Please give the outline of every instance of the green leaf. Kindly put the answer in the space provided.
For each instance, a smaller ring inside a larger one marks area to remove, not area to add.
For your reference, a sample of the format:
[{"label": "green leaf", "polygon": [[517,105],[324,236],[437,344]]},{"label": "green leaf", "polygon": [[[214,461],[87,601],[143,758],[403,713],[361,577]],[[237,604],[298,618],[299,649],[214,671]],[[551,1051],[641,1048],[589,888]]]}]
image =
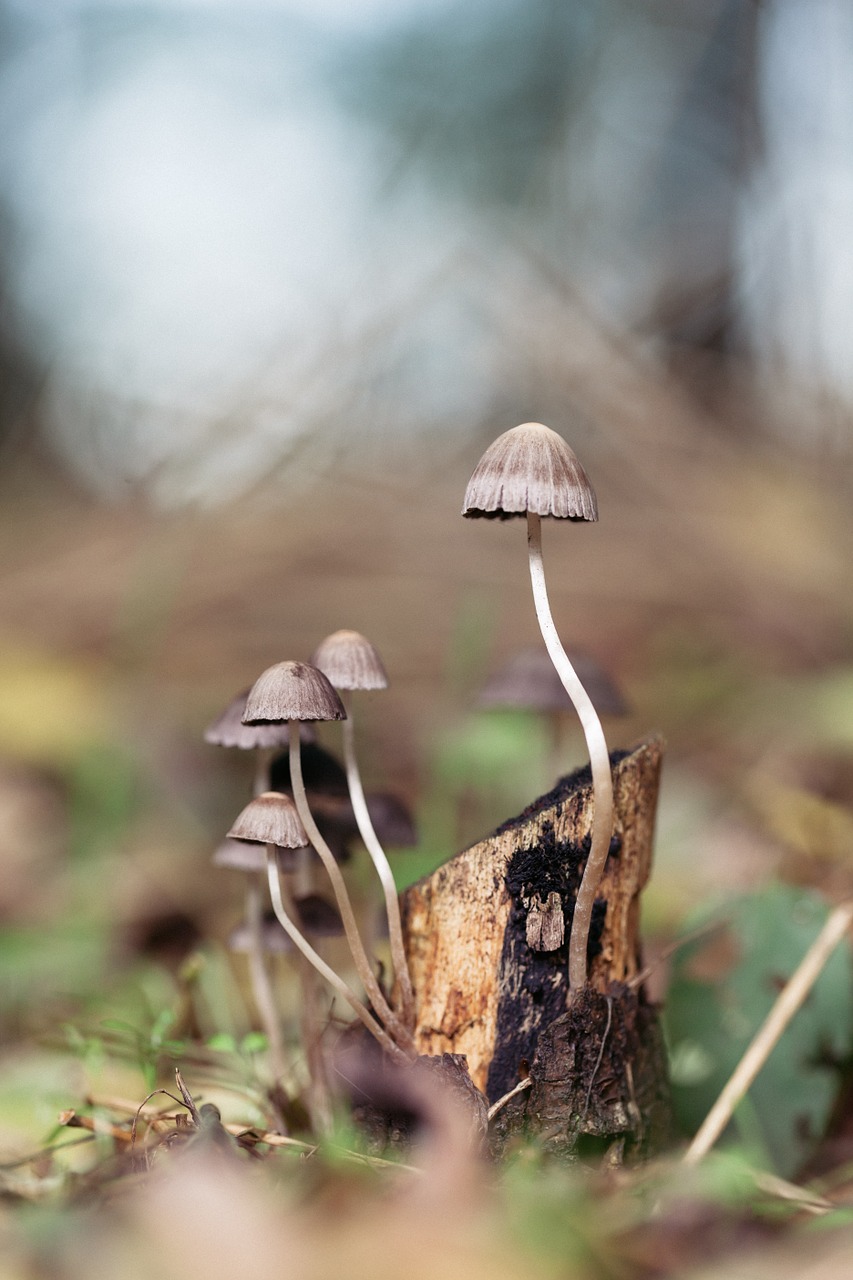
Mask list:
[{"label": "green leaf", "polygon": [[[780,885],[731,900],[721,909],[703,911],[688,922],[691,930],[712,918],[726,922],[723,927],[683,948],[676,957],[666,1013],[677,1118],[685,1133],[695,1132],[779,994],[824,923],[828,912],[825,902],[815,894]],[[821,1136],[838,1089],[839,1077],[833,1064],[850,1052],[853,1010],[850,951],[843,944],[833,953],[811,992],[767,1060],[734,1120],[742,1138],[752,1149],[753,1158],[769,1163],[784,1176],[791,1176],[802,1165]]]}]

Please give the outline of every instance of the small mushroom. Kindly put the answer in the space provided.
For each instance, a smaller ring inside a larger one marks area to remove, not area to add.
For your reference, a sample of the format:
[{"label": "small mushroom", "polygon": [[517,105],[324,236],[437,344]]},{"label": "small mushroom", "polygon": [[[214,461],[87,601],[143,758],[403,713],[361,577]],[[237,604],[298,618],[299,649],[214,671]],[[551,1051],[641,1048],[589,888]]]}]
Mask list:
[{"label": "small mushroom", "polygon": [[[275,915],[293,943],[317,971],[341,994],[370,1032],[390,1054],[405,1058],[390,1037],[348,985],[319,955],[309,943],[296,923],[297,910],[291,901],[286,903],[287,891],[282,887],[275,856],[276,845],[292,849],[303,848],[310,842],[292,799],[280,793],[265,793],[250,802],[240,814],[228,834],[229,838],[254,842],[266,842],[268,881]],[[298,732],[294,736],[298,744]]]},{"label": "small mushroom", "polygon": [[572,450],[558,434],[539,423],[526,423],[501,434],[486,451],[474,471],[466,491],[462,514],[467,517],[508,518],[526,515],[531,582],[537,618],[549,656],[578,713],[590,754],[594,799],[591,848],[577,895],[569,944],[569,992],[582,988],[587,982],[587,945],[595,895],[608,855],[613,826],[613,788],[609,754],[600,719],[559,638],[548,602],[541,548],[541,516],[578,521],[594,521],[598,519],[597,500],[586,473]]},{"label": "small mushroom", "polygon": [[351,701],[348,695],[351,691],[385,689],[388,682],[384,667],[374,646],[360,633],[350,630],[339,630],[324,639],[312,655],[312,663],[327,676],[340,695],[348,716],[343,722],[344,759],[349,792],[359,832],[381,882],[385,901],[392,963],[398,984],[403,1019],[409,1028],[413,1028],[415,1015],[414,996],[406,959],[397,887],[389,862],[375,831],[364,792],[356,756]]},{"label": "small mushroom", "polygon": [[411,1034],[391,1008],[375,977],[360,937],[346,885],[333,855],[317,826],[307,800],[301,766],[299,725],[302,721],[341,720],[346,718],[346,712],[338,695],[325,675],[312,665],[293,661],[285,661],[268,668],[258,679],[250,692],[243,718],[245,723],[288,721],[289,725],[289,763],[294,802],[308,838],[322,860],[331,881],[353,959],[364,988],[379,1018],[398,1042],[410,1051],[413,1045]]}]

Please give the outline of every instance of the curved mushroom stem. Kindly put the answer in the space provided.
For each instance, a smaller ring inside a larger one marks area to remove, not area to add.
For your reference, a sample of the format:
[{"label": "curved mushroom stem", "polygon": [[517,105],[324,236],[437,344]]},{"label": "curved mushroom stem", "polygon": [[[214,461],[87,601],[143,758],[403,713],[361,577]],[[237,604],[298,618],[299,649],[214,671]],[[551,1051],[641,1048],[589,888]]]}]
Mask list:
[{"label": "curved mushroom stem", "polygon": [[246,896],[246,918],[249,934],[249,951],[248,956],[250,980],[255,1003],[268,1040],[273,1075],[276,1082],[281,1081],[285,1073],[284,1045],[278,1013],[268,970],[263,956],[262,924],[263,880],[260,874],[251,871],[248,876]]},{"label": "curved mushroom stem", "polygon": [[298,722],[289,721],[289,756],[291,783],[296,808],[309,839],[320,858],[330,878],[353,960],[366,993],[379,1018],[400,1046],[412,1050],[414,1046],[411,1034],[391,1009],[374,975],[359,934],[353,910],[343,877],[331,851],[321,835],[308,805],[302,774],[299,726]]},{"label": "curved mushroom stem", "polygon": [[410,1059],[394,1042],[348,985],[319,955],[309,944],[288,913],[284,904],[274,845],[267,845],[267,872],[272,904],[277,918],[293,942],[310,963],[349,1004],[365,1026],[389,1054],[397,1060],[408,1063]]},{"label": "curved mushroom stem", "polygon": [[414,995],[404,949],[398,893],[392,870],[372,823],[366,801],[355,753],[354,730],[351,708],[343,690],[338,690],[348,713],[342,724],[344,759],[350,796],[359,832],[382,884],[388,922],[390,947],[394,972],[399,985],[402,1018],[407,1028],[412,1029],[414,1025]]},{"label": "curved mushroom stem", "polygon": [[600,720],[561,643],[551,614],[545,582],[541,548],[541,521],[538,515],[527,512],[530,573],[536,612],[544,642],[556,670],[577,711],[584,733],[590,758],[594,799],[591,846],[576,899],[569,944],[569,991],[585,986],[587,979],[587,948],[593,905],[609,851],[613,825],[613,788],[609,753]]}]

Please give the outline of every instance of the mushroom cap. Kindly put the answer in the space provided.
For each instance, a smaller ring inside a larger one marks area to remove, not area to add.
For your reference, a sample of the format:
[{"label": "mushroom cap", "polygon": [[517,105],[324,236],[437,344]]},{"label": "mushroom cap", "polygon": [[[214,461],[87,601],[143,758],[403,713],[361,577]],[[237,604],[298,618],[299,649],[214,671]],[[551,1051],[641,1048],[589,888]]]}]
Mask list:
[{"label": "mushroom cap", "polygon": [[526,423],[502,433],[488,448],[475,468],[466,490],[462,514],[467,517],[508,518],[531,512],[538,515],[581,521],[598,520],[597,499],[585,470],[568,444],[555,432],[540,423]]},{"label": "mushroom cap", "polygon": [[[526,648],[517,653],[489,678],[477,698],[477,704],[482,708],[513,707],[526,708],[542,712],[573,711],[573,705],[545,648]],[[587,654],[569,649],[568,656],[580,680],[599,714],[621,716],[629,712],[626,700],[612,678]]]},{"label": "mushroom cap", "polygon": [[[246,688],[234,698],[216,719],[208,726],[203,735],[206,742],[215,745],[245,749],[271,748],[287,746],[289,730],[283,722],[252,724],[243,724],[242,719],[250,689]],[[309,725],[305,724],[300,731],[302,742],[313,741],[314,734]]]},{"label": "mushroom cap", "polygon": [[278,792],[265,792],[255,798],[244,808],[227,834],[230,839],[269,844],[288,849],[307,846],[309,841],[292,799]]},{"label": "mushroom cap", "polygon": [[363,635],[355,631],[342,629],[326,637],[317,648],[311,658],[311,663],[325,674],[336,689],[359,690],[385,689],[388,684],[387,675],[377,650]]},{"label": "mushroom cap", "polygon": [[346,712],[340,699],[326,676],[314,666],[297,661],[286,661],[271,666],[262,673],[250,690],[243,716],[243,723],[291,721],[341,720],[346,718]]}]

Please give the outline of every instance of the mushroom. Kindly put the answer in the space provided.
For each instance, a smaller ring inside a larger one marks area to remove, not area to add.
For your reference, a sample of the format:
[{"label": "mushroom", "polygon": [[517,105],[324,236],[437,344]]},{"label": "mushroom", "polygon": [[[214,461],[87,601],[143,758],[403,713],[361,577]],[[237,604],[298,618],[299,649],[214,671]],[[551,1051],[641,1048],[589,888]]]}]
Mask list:
[{"label": "mushroom", "polygon": [[387,676],[377,650],[365,637],[356,631],[343,629],[335,632],[324,639],[312,655],[312,664],[325,674],[339,693],[347,713],[342,725],[345,767],[350,797],[360,835],[379,877],[384,894],[393,969],[398,983],[402,1016],[407,1027],[413,1028],[415,1015],[414,996],[404,948],[398,893],[392,870],[375,830],[366,800],[356,757],[350,691],[387,689]]},{"label": "mushroom", "polygon": [[609,851],[613,825],[613,788],[609,754],[600,720],[560,641],[549,606],[541,550],[541,516],[592,522],[598,518],[596,497],[584,469],[569,446],[558,434],[539,423],[525,423],[500,435],[484,453],[466,489],[462,513],[465,517],[509,518],[526,514],[531,581],[537,618],[549,656],[579,715],[590,755],[594,800],[591,847],[577,895],[569,944],[569,992],[582,988],[587,982],[587,947],[593,904]]},{"label": "mushroom", "polygon": [[[343,996],[363,1023],[388,1053],[404,1060],[408,1059],[345,981],[323,960],[306,939],[295,921],[297,910],[281,882],[276,857],[276,846],[295,850],[304,847],[310,842],[292,799],[280,793],[268,792],[253,799],[241,812],[228,834],[228,838],[266,844],[268,881],[275,915],[293,943],[314,968]],[[293,736],[298,744],[298,731]]]},{"label": "mushroom", "polygon": [[286,660],[274,665],[261,674],[249,694],[243,718],[246,724],[288,721],[290,777],[296,809],[310,841],[323,863],[331,881],[354,963],[369,999],[380,1020],[393,1036],[395,1041],[410,1051],[413,1047],[411,1034],[391,1008],[375,977],[360,937],[345,882],[333,855],[317,826],[308,804],[302,775],[299,726],[302,721],[341,720],[346,718],[346,712],[338,695],[325,675],[310,664]]}]

